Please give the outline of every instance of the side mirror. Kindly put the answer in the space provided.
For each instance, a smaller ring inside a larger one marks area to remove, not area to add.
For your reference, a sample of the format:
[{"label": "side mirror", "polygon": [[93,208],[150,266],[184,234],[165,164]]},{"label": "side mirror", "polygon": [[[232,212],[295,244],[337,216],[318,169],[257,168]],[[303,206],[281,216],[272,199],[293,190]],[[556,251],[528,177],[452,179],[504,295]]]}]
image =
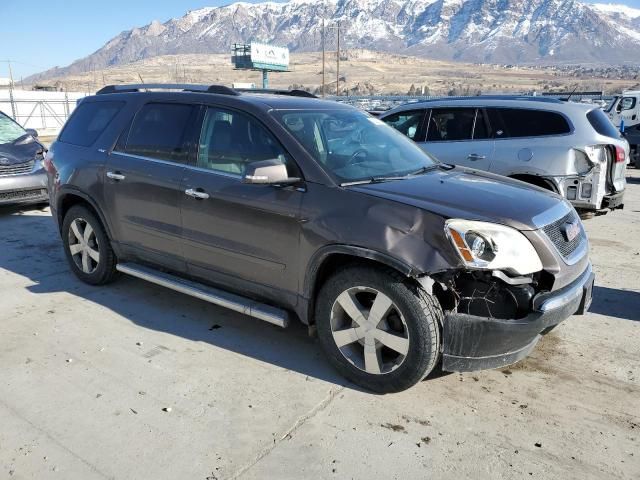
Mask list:
[{"label": "side mirror", "polygon": [[34,138],[38,138],[38,134],[37,130],[29,128],[30,129],[26,129],[26,132],[31,136]]},{"label": "side mirror", "polygon": [[252,162],[245,167],[245,172],[241,181],[247,184],[264,184],[268,185],[287,184],[297,183],[301,180],[296,177],[289,177],[287,172],[286,165],[275,159],[273,160],[268,160]]}]

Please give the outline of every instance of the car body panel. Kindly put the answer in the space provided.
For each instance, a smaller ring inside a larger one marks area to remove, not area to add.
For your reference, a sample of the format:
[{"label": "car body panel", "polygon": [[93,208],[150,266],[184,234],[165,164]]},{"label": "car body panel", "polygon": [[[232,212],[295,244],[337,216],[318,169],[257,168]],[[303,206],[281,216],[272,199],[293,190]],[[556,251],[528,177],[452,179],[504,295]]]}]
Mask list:
[{"label": "car body panel", "polygon": [[[184,273],[186,270],[181,243],[183,233],[179,203],[184,191],[183,186],[185,166],[155,160],[113,151],[107,158],[103,175],[105,211],[112,225],[115,238],[136,257],[142,260],[153,262],[162,260],[168,267]],[[108,177],[108,172],[124,175],[124,180],[115,180]]]},{"label": "car body panel", "polygon": [[183,252],[191,275],[201,278],[209,278],[217,272],[273,288],[280,288],[295,296],[298,290],[298,278],[294,273],[298,268],[299,231],[300,227],[300,205],[304,193],[295,188],[277,188],[267,185],[251,185],[242,183],[240,176],[226,175],[188,166],[185,173],[184,189],[192,188],[207,193],[210,198],[200,199],[190,197],[181,192],[179,203],[182,216],[183,236]]}]

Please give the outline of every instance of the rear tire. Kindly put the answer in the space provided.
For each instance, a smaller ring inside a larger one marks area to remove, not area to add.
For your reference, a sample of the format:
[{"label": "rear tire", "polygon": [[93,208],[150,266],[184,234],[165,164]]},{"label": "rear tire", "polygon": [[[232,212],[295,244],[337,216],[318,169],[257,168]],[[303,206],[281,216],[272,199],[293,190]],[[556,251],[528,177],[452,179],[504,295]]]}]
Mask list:
[{"label": "rear tire", "polygon": [[116,257],[109,240],[101,223],[90,209],[82,205],[75,205],[69,209],[64,218],[62,229],[62,236],[66,257],[72,270],[77,277],[84,282],[93,285],[102,285],[111,282],[116,276]]},{"label": "rear tire", "polygon": [[319,340],[332,365],[345,377],[354,383],[370,390],[381,393],[399,392],[414,385],[428,375],[436,365],[440,352],[440,324],[443,315],[438,301],[417,285],[392,270],[365,266],[348,267],[329,278],[320,290],[316,303],[315,317]]}]

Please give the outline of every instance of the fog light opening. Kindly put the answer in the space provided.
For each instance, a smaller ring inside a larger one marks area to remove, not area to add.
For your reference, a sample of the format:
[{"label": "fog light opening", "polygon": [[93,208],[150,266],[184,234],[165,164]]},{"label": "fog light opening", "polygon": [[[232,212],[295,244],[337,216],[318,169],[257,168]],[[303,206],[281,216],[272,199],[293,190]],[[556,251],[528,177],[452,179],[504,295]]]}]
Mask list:
[{"label": "fog light opening", "polygon": [[590,198],[592,193],[592,184],[590,183],[583,183],[581,187],[581,197],[584,198]]},{"label": "fog light opening", "polygon": [[571,186],[567,188],[566,198],[569,200],[576,200],[577,196],[577,187],[573,186]]}]

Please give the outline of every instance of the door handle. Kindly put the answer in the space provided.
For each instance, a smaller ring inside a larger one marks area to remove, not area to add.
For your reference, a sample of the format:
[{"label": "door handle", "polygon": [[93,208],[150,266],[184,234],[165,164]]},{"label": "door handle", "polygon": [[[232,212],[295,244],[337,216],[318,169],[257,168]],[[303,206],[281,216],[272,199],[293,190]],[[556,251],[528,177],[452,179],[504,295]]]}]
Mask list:
[{"label": "door handle", "polygon": [[106,174],[107,177],[113,180],[118,181],[124,180],[126,178],[125,175],[122,174],[118,172],[114,172],[108,171]]},{"label": "door handle", "polygon": [[210,196],[206,192],[194,189],[187,189],[186,191],[185,189],[185,194],[194,198],[199,199],[208,199]]},{"label": "door handle", "polygon": [[475,153],[470,153],[467,158],[473,161],[485,159],[486,157],[487,156]]}]

